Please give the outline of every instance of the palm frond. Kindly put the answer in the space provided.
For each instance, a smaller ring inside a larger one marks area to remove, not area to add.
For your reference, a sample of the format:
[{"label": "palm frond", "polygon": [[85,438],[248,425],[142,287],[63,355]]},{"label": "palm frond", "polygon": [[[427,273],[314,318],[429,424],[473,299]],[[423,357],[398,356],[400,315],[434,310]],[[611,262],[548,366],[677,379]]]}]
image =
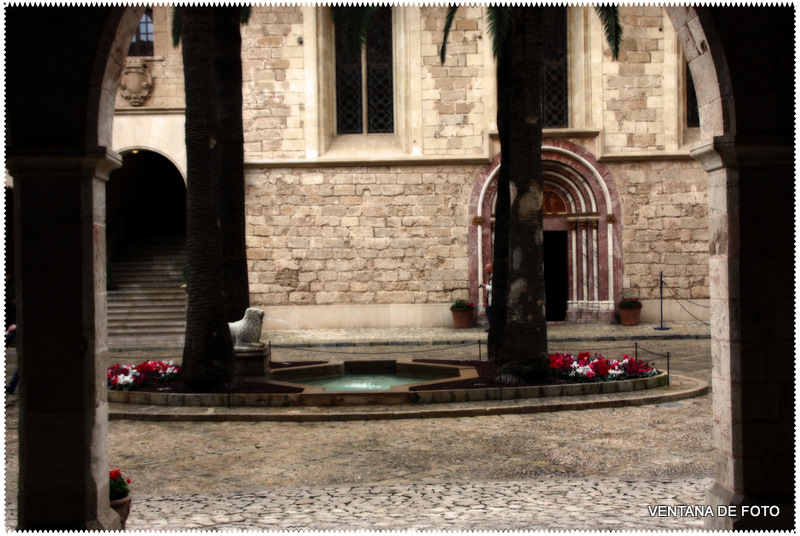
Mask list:
[{"label": "palm frond", "polygon": [[241,25],[248,25],[252,12],[252,6],[248,5],[245,5],[240,8],[241,12],[241,19],[240,21]]},{"label": "palm frond", "polygon": [[173,47],[177,47],[180,43],[181,39],[182,25],[181,27],[182,15],[182,6],[176,6],[173,8],[172,19],[172,24],[171,33],[172,37]]},{"label": "palm frond", "polygon": [[346,54],[358,54],[362,50],[366,43],[367,34],[372,22],[378,11],[380,5],[350,6],[340,6],[333,6],[334,18],[335,22],[342,32],[344,46]]},{"label": "palm frond", "polygon": [[440,59],[442,64],[445,64],[446,48],[447,42],[451,27],[454,21],[455,15],[459,7],[458,5],[452,5],[448,7],[443,34],[443,40],[440,52]]},{"label": "palm frond", "polygon": [[622,27],[619,18],[619,12],[617,6],[611,5],[604,5],[602,6],[595,6],[595,9],[602,22],[607,43],[611,49],[613,59],[616,60],[618,59],[622,37]]},{"label": "palm frond", "polygon": [[486,15],[489,34],[492,38],[492,48],[494,57],[499,59],[502,48],[502,45],[507,35],[511,17],[511,9],[506,5],[493,5],[486,7]]}]

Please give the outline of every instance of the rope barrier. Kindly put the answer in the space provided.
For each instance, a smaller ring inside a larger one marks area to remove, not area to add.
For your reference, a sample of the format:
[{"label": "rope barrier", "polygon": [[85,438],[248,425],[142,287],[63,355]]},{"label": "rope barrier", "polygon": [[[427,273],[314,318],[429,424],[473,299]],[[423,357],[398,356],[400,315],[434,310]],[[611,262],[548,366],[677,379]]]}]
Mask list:
[{"label": "rope barrier", "polygon": [[[431,349],[427,349],[423,351],[417,350],[412,350],[388,352],[351,352],[305,347],[286,347],[282,350],[289,350],[305,352],[355,356],[382,356],[405,355],[412,354],[423,356],[436,352],[448,350],[478,346],[479,357],[479,361],[482,361],[481,340],[474,343],[468,343],[453,345],[443,345],[439,348]],[[670,353],[662,354],[639,346],[638,342],[633,343],[634,357],[638,360],[638,351],[641,350],[651,355],[658,357],[665,357],[667,361],[667,385],[669,385],[670,357]],[[594,349],[602,351],[631,349],[630,345]],[[561,353],[574,355],[574,349],[572,352],[556,350],[548,350],[548,353]]]},{"label": "rope barrier", "polygon": [[662,282],[672,294],[673,298],[676,302],[688,315],[692,317],[696,320],[706,325],[710,325],[710,323],[703,320],[699,318],[687,309],[680,301],[685,301],[694,305],[698,307],[707,308],[711,307],[695,303],[687,299],[679,298],[671,287],[662,280]]},{"label": "rope barrier", "polygon": [[[474,343],[467,343],[451,345],[442,345],[436,348],[427,348],[424,350],[409,350],[385,352],[372,352],[340,351],[328,349],[305,347],[282,347],[281,350],[339,355],[360,356],[385,356],[414,354],[425,355],[432,353],[477,346],[480,353],[481,349],[481,340]],[[632,350],[637,351],[640,349],[649,354],[661,357],[667,357],[668,354],[658,353],[640,346],[636,343],[631,345],[597,348],[585,351],[592,353],[598,353],[605,352],[609,350]],[[583,351],[554,349],[548,349],[548,353],[555,353],[572,354],[583,353]]]},{"label": "rope barrier", "polygon": [[670,354],[669,353],[665,354],[654,352],[640,346],[637,348],[649,354],[654,355],[661,357],[666,357]]},{"label": "rope barrier", "polygon": [[[675,299],[676,303],[688,314],[696,320],[706,325],[710,325],[710,323],[703,320],[699,318],[683,306],[680,299],[676,298]],[[668,286],[668,290],[672,291]],[[685,300],[683,301],[687,301],[689,300]]]},{"label": "rope barrier", "polygon": [[679,300],[685,301],[694,305],[698,307],[705,308],[710,308],[710,305],[704,305],[697,303],[694,302],[688,299],[677,296],[673,289],[665,282],[664,281],[664,285],[669,289],[672,294],[674,299]]},{"label": "rope barrier", "polygon": [[[612,350],[627,349],[631,347],[630,345],[624,345],[626,346],[608,347],[600,348],[596,348],[592,351],[602,350],[604,351],[607,350]],[[557,350],[553,350],[554,352],[563,353],[569,353],[574,352],[574,350],[566,351]]]}]

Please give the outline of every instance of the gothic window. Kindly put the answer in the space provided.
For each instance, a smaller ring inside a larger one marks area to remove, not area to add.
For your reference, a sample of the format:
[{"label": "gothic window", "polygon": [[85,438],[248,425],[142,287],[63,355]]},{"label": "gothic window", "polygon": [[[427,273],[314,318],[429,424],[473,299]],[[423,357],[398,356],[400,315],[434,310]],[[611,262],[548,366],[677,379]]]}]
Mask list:
[{"label": "gothic window", "polygon": [[154,52],[153,29],[153,12],[151,8],[147,8],[137,28],[135,36],[133,38],[129,49],[128,56],[152,56]]},{"label": "gothic window", "polygon": [[686,69],[686,109],[687,127],[699,127],[700,123],[699,112],[695,88],[689,67],[687,62]]},{"label": "gothic window", "polygon": [[361,52],[348,54],[345,50],[341,32],[336,32],[336,90],[337,134],[379,133],[392,133],[394,129],[394,94],[392,17],[391,8],[381,8],[375,17],[366,37],[366,45]]},{"label": "gothic window", "polygon": [[565,128],[569,126],[568,74],[567,51],[567,9],[563,7],[549,7],[545,10],[544,23],[544,80],[542,109],[543,117],[543,128]]}]

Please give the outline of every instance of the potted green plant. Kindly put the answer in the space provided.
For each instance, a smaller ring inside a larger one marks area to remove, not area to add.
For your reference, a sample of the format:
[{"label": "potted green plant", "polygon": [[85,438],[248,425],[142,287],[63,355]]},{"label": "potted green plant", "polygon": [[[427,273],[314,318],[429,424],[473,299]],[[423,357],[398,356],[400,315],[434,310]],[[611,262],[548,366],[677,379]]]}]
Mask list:
[{"label": "potted green plant", "polygon": [[618,309],[621,325],[634,326],[639,324],[642,304],[637,298],[627,298],[622,300],[618,304]]},{"label": "potted green plant", "polygon": [[130,511],[130,505],[131,501],[129,484],[131,483],[131,480],[123,477],[119,469],[110,470],[110,505],[116,511],[120,517],[122,528],[124,530]]},{"label": "potted green plant", "polygon": [[474,312],[475,308],[473,303],[462,299],[458,299],[452,304],[450,309],[452,314],[455,328],[463,329],[472,327],[474,320]]}]

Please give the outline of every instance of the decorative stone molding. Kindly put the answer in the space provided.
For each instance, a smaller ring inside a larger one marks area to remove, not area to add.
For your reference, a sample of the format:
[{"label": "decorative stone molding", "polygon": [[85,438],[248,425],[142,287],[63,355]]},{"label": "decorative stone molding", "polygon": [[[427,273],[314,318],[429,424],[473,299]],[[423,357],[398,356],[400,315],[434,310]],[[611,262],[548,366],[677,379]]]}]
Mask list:
[{"label": "decorative stone molding", "polygon": [[120,82],[120,90],[123,98],[133,106],[141,106],[150,97],[154,83],[154,78],[149,71],[148,64],[144,61],[129,61],[125,66],[122,72]]},{"label": "decorative stone molding", "polygon": [[[544,179],[544,202],[550,201],[552,206],[543,207],[548,214],[544,218],[545,231],[567,231],[567,268],[568,276],[567,323],[610,323],[614,321],[614,303],[621,299],[622,279],[622,231],[613,214],[621,214],[621,200],[611,173],[587,150],[567,140],[543,138],[542,163]],[[482,269],[491,259],[492,236],[488,226],[479,229],[472,225],[469,236],[470,300],[480,303],[482,298],[478,284],[484,280]],[[472,191],[469,209],[470,214],[485,221],[492,221],[493,198],[496,192],[496,171],[501,159],[498,153],[489,167],[477,179]]]}]

